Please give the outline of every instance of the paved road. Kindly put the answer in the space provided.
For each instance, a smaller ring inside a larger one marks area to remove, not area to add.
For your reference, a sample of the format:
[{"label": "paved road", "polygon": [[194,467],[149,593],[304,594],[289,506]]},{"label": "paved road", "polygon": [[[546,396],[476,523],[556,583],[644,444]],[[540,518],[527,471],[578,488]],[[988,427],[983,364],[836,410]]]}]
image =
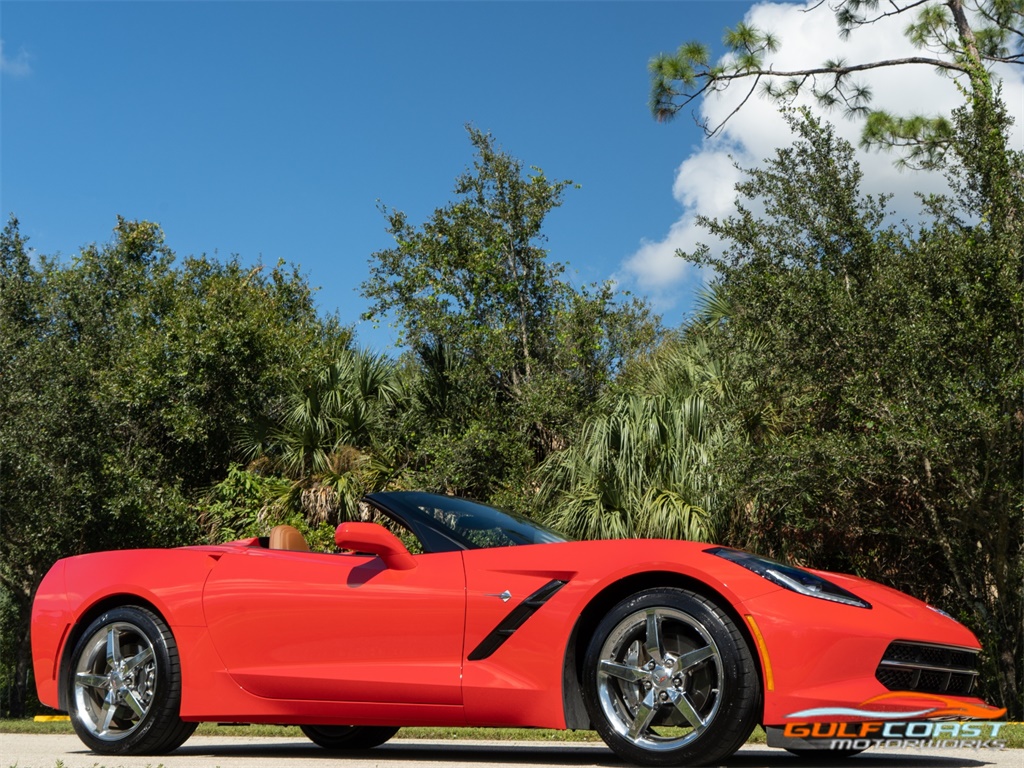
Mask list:
[{"label": "paved road", "polygon": [[[396,739],[374,750],[349,754],[344,757],[332,756],[304,739],[283,738],[195,736],[171,755],[156,757],[102,757],[87,751],[74,735],[0,734],[0,767],[5,768],[98,768],[249,768],[417,768],[449,766],[460,768],[500,768],[504,766],[529,766],[533,768],[581,768],[625,765],[601,744],[526,742],[446,741]],[[826,766],[864,768],[1024,768],[1024,750],[873,750],[849,760],[831,762],[796,758],[783,751],[757,747],[745,747],[724,764],[730,768],[820,768]]]}]

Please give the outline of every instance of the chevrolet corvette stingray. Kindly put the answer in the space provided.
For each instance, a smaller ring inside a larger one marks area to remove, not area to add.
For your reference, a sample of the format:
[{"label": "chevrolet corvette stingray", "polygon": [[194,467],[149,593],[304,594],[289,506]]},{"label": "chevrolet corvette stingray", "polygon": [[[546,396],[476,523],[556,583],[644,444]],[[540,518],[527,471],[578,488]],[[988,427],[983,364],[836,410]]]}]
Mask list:
[{"label": "chevrolet corvette stingray", "polygon": [[[46,575],[34,599],[31,636],[37,690],[42,703],[68,713],[80,739],[100,754],[162,754],[178,748],[201,721],[299,725],[312,742],[332,750],[368,749],[386,741],[402,726],[490,726],[596,730],[617,755],[639,765],[701,764],[721,760],[739,747],[759,722],[772,732],[813,715],[828,723],[873,719],[864,702],[881,702],[882,716],[909,720],[986,706],[974,695],[979,644],[970,631],[945,614],[895,590],[859,578],[798,568],[729,548],[688,541],[650,540],[568,541],[532,521],[463,499],[415,492],[385,492],[365,497],[363,521],[342,523],[336,533],[337,553],[312,553],[296,528],[277,526],[268,537],[173,549],[100,552],[59,560]],[[921,705],[931,697],[946,703],[946,710]]]}]

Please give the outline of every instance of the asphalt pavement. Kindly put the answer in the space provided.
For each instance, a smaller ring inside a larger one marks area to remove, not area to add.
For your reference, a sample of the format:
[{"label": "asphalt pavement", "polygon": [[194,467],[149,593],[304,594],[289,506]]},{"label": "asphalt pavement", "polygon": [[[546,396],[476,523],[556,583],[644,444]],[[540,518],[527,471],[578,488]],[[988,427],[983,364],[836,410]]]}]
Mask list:
[{"label": "asphalt pavement", "polygon": [[[522,741],[459,741],[396,739],[374,750],[331,754],[301,738],[194,736],[172,754],[163,756],[115,757],[92,754],[74,735],[0,734],[0,767],[5,768],[208,768],[417,768],[444,766],[459,768],[501,768],[505,766],[529,766],[533,768],[581,768],[625,765],[601,744]],[[845,760],[796,758],[785,752],[760,746],[746,746],[723,764],[731,768],[945,768],[1024,768],[1024,750],[968,749],[875,749]]]}]

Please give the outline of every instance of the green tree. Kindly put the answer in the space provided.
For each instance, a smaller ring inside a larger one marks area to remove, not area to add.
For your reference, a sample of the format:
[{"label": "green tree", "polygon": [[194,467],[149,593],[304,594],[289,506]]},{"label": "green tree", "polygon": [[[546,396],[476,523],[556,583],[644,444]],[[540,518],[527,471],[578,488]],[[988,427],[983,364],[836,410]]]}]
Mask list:
[{"label": "green tree", "polygon": [[724,499],[730,499],[732,543],[810,563],[879,578],[931,602],[967,622],[981,637],[987,652],[985,694],[1020,716],[1024,638],[1024,489],[1020,405],[1024,398],[1024,243],[1019,216],[1007,215],[1006,207],[1024,198],[1024,157],[1006,147],[1007,118],[994,104],[1002,130],[979,135],[971,108],[954,113],[956,163],[950,169],[953,196],[927,199],[924,222],[916,227],[891,223],[884,200],[860,193],[861,173],[852,147],[806,113],[789,117],[798,140],[758,168],[745,171],[734,216],[701,222],[727,245],[722,256],[703,249],[688,256],[717,270],[718,289],[732,308],[712,347],[743,361],[734,374],[749,387],[746,398],[724,403],[723,416],[736,424],[748,424],[749,413],[772,414],[771,430],[755,430],[720,455]]},{"label": "green tree", "polygon": [[423,376],[418,409],[421,418],[414,428],[419,480],[428,487],[521,506],[529,470],[549,452],[563,445],[624,361],[651,345],[657,334],[657,322],[642,302],[621,298],[607,285],[577,290],[562,277],[565,265],[548,259],[542,231],[547,215],[560,206],[569,181],[550,180],[538,168],[527,174],[521,162],[499,149],[491,136],[470,127],[469,136],[476,153],[473,166],[456,179],[455,201],[439,209],[420,227],[413,226],[402,212],[383,207],[396,247],[375,253],[363,293],[372,302],[365,319],[392,317]]},{"label": "green tree", "polygon": [[564,267],[547,262],[541,230],[546,216],[561,204],[563,193],[570,181],[549,181],[539,170],[524,180],[522,164],[496,148],[491,136],[469,127],[470,139],[477,153],[473,171],[467,171],[457,179],[455,191],[459,201],[437,211],[420,230],[412,226],[402,212],[382,208],[398,247],[374,253],[370,278],[363,286],[363,294],[374,303],[363,317],[373,320],[393,311],[401,340],[412,346],[442,341],[460,352],[482,357],[487,369],[496,373],[495,382],[505,393],[514,394],[532,375],[534,367],[552,354],[552,324],[566,287],[557,280]]},{"label": "green tree", "polygon": [[[707,93],[735,86],[746,88],[740,107],[758,90],[786,102],[808,90],[821,106],[864,118],[863,145],[901,150],[900,165],[943,168],[950,178],[951,197],[926,197],[924,223],[915,229],[886,224],[885,201],[859,195],[860,174],[850,148],[808,117],[797,123],[801,141],[741,183],[738,215],[704,225],[731,244],[724,257],[714,257],[706,250],[689,256],[713,264],[734,311],[723,338],[740,348],[758,333],[767,344],[762,363],[744,372],[758,397],[753,410],[776,413],[778,430],[747,448],[735,444],[730,478],[738,515],[733,535],[768,550],[790,549],[815,563],[879,574],[960,614],[982,637],[988,652],[989,693],[1019,715],[1024,674],[1021,454],[1020,404],[1024,396],[1021,319],[1024,276],[1021,155],[1007,143],[1009,119],[991,67],[1024,64],[1024,4],[1019,0],[915,0],[882,4],[874,0],[838,0],[813,6],[810,13],[831,9],[844,36],[893,16],[907,18],[906,35],[921,55],[862,62],[833,61],[787,72],[772,68],[768,57],[781,43],[770,31],[740,25],[725,35],[730,55],[713,65],[706,47],[694,42],[651,62],[652,110],[658,119],[668,119]],[[899,115],[871,108],[871,91],[854,78],[868,70],[923,66],[957,80],[965,103],[951,115]],[[704,125],[710,135],[721,125]]]},{"label": "green tree", "polygon": [[12,713],[23,712],[29,687],[28,619],[32,596],[47,568],[60,557],[91,550],[150,545],[168,546],[194,541],[201,536],[192,504],[227,472],[237,429],[260,418],[294,373],[313,365],[325,340],[347,336],[347,331],[317,318],[307,284],[293,269],[244,268],[236,259],[222,264],[200,256],[177,263],[157,224],[119,219],[110,244],[86,246],[70,263],[46,257],[31,260],[13,217],[0,238],[0,451],[2,530],[0,537],[0,589],[13,618],[3,626],[3,662]]}]

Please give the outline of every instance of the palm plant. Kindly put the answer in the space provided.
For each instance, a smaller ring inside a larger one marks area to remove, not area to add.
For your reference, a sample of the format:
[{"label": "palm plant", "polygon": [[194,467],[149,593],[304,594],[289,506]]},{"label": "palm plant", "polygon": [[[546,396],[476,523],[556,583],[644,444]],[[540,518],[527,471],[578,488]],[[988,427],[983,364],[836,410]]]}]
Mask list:
[{"label": "palm plant", "polygon": [[397,366],[388,358],[366,350],[343,350],[309,382],[295,384],[277,411],[277,416],[262,433],[251,432],[244,447],[247,458],[281,474],[289,481],[276,496],[271,507],[279,512],[299,514],[311,525],[336,522],[355,515],[359,499],[365,494],[386,487],[394,473],[382,436],[390,412],[399,405],[405,394]]},{"label": "palm plant", "polygon": [[710,510],[715,509],[715,485],[709,463],[716,447],[724,440],[724,432],[710,424],[706,385],[714,381],[712,361],[701,356],[707,350],[703,345],[689,346],[676,342],[663,347],[645,366],[632,390],[609,401],[599,414],[586,422],[576,442],[568,449],[553,455],[541,468],[541,499],[549,507],[548,522],[569,534],[581,538],[656,537],[707,539],[713,534],[714,523]]},{"label": "palm plant", "polygon": [[413,390],[413,404],[418,413],[435,431],[447,436],[453,425],[453,421],[466,417],[469,404],[466,400],[465,389],[460,380],[467,366],[466,357],[458,353],[450,344],[440,340],[428,340],[416,346],[416,363]]},{"label": "palm plant", "polygon": [[734,376],[736,353],[720,352],[707,341],[726,327],[732,310],[722,294],[712,289],[702,297],[699,314],[683,333],[662,345],[651,357],[631,371],[631,381],[625,392],[608,397],[596,416],[586,422],[572,447],[552,455],[540,468],[540,500],[550,524],[576,538],[660,537],[709,540],[717,536],[722,505],[714,464],[715,456],[734,440],[745,440],[745,430],[720,416],[718,406],[740,394],[746,386]]}]

